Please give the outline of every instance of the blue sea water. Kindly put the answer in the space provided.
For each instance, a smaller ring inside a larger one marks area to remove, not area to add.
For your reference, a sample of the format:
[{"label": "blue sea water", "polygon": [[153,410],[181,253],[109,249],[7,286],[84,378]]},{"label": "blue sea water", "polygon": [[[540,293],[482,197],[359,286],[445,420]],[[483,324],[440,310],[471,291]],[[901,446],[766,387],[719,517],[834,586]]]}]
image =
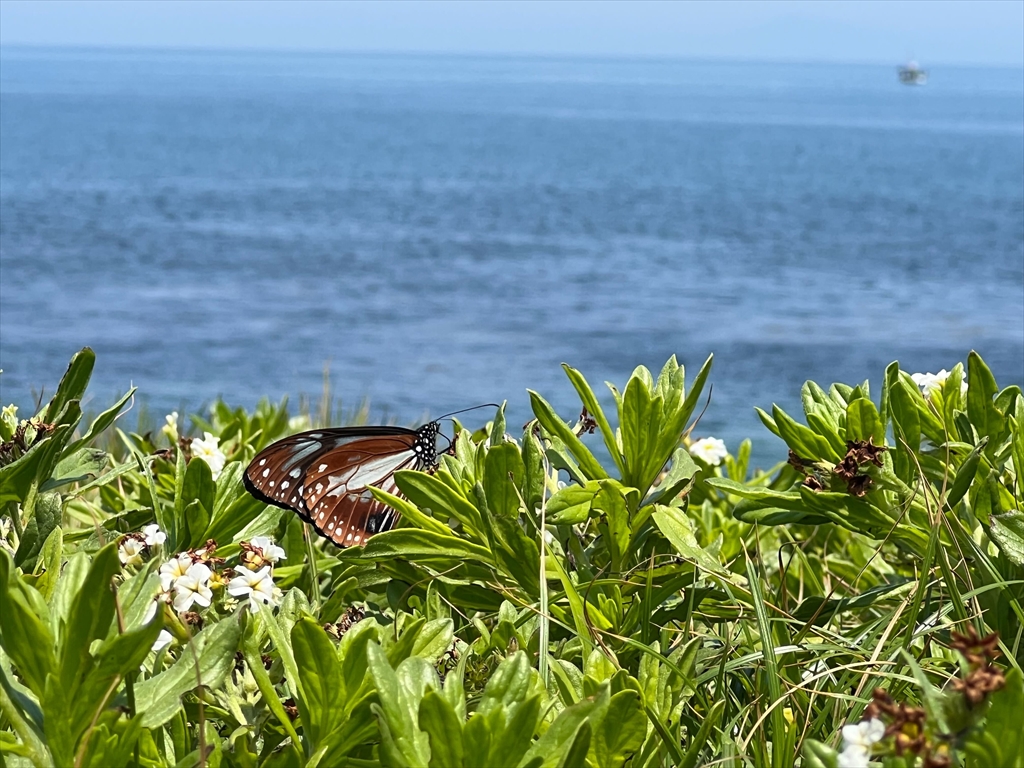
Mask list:
[{"label": "blue sea water", "polygon": [[713,400],[697,432],[736,440],[754,435],[757,456],[776,457],[780,445],[757,421],[752,406],[797,408],[802,381],[875,381],[894,358],[912,372],[950,368],[974,347],[987,359],[1001,384],[1024,384],[1024,71],[934,67],[926,87],[900,86],[893,67],[624,60],[4,48],[0,53],[0,357],[2,400],[29,404],[31,389],[54,385],[74,350],[89,344],[98,354],[91,407],[98,410],[132,382],[157,413],[222,397],[249,406],[261,396],[318,392],[329,360],[335,393],[351,405],[368,396],[376,412],[405,423],[481,402],[508,399],[514,427],[529,417],[526,387],[541,391],[569,418],[579,409],[559,362],[581,368],[593,383],[624,382],[636,364],[658,367],[673,352],[693,371],[714,351]]}]

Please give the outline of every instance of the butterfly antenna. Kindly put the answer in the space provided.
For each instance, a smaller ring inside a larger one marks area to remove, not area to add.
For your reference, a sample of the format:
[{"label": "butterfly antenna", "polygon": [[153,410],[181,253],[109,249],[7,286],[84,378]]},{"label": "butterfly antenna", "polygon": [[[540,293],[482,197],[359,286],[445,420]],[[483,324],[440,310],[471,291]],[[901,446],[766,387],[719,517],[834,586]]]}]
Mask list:
[{"label": "butterfly antenna", "polygon": [[455,415],[486,407],[495,407],[497,408],[502,407],[498,404],[494,403],[487,403],[460,410],[454,411],[439,417],[436,420],[438,421],[442,419],[449,418]]}]

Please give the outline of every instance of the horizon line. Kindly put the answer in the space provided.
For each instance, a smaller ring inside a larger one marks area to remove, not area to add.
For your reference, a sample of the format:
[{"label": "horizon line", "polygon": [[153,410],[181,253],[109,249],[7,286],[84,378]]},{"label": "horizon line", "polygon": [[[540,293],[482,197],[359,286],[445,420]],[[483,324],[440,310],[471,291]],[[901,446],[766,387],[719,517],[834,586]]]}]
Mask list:
[{"label": "horizon line", "polygon": [[[311,48],[264,46],[215,46],[188,44],[160,45],[109,43],[42,43],[7,41],[0,40],[0,54],[9,48],[56,51],[197,53],[253,54],[258,53],[285,55],[301,54],[319,56],[361,56],[399,57],[406,56],[557,60],[614,60],[623,61],[767,64],[862,66],[885,66],[898,67],[907,61],[871,59],[839,59],[767,57],[750,57],[672,54],[537,52],[449,50],[424,49],[334,48]],[[1024,63],[989,63],[974,61],[953,61],[941,60],[922,62],[926,68],[934,66],[997,69],[1010,69],[1024,73]]]}]

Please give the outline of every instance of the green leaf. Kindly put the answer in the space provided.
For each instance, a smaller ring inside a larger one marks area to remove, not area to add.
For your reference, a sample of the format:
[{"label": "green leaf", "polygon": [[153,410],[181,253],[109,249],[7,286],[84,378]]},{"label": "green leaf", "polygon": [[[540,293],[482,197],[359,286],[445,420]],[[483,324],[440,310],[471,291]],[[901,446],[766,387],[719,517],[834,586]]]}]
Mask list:
[{"label": "green leaf", "polygon": [[[614,573],[621,572],[628,552],[630,537],[629,507],[621,485],[612,481],[600,481],[600,489],[593,499],[592,508],[604,516],[603,526],[607,533],[607,544],[612,560],[612,569]],[[634,500],[640,495],[633,489],[629,489]]]},{"label": "green leaf", "polygon": [[888,390],[895,442],[894,460],[894,470],[897,476],[906,483],[912,482],[917,472],[917,466],[912,455],[920,451],[922,426],[918,407],[914,399],[920,396],[917,392],[910,392],[909,387],[901,378],[897,378]]},{"label": "green leaf", "polygon": [[110,630],[115,612],[115,601],[111,587],[113,576],[121,571],[116,542],[101,548],[95,556],[81,589],[78,593],[70,612],[59,665],[59,680],[65,696],[73,698],[81,681],[91,666],[89,648],[92,641],[106,638]]},{"label": "green leaf", "polygon": [[45,600],[49,600],[60,577],[63,551],[63,530],[57,525],[45,541],[40,554],[40,563],[37,563],[37,571],[41,563],[42,571],[36,587]]},{"label": "green leaf", "polygon": [[990,519],[989,535],[1006,558],[1015,565],[1019,567],[1024,567],[1024,512],[1016,509],[1003,514],[993,514]]},{"label": "green leaf", "polygon": [[[211,538],[219,542],[231,541],[240,532],[255,521],[267,508],[266,504],[252,496],[244,489],[242,478],[244,471],[244,463],[232,461],[227,463],[216,481],[216,488],[210,522],[205,532],[190,520],[190,527],[200,545]],[[249,533],[249,537],[259,534]]]},{"label": "green leaf", "polygon": [[374,498],[399,512],[403,520],[412,523],[414,527],[420,528],[435,533],[451,537],[457,537],[449,526],[422,511],[416,506],[400,496],[394,495],[377,488],[368,487]]},{"label": "green leaf", "polygon": [[46,540],[62,521],[63,506],[60,494],[56,493],[38,494],[34,507],[34,513],[26,526],[15,557],[16,564],[29,570],[33,568],[37,556]]},{"label": "green leaf", "polygon": [[[448,518],[454,518],[472,530],[479,531],[483,529],[480,512],[462,493],[458,492],[441,480],[439,476],[416,471],[402,470],[395,473],[395,481],[400,491],[414,504],[422,510],[431,510],[435,516],[446,522]],[[370,543],[380,538],[381,533],[370,539]]]},{"label": "green leaf", "polygon": [[[584,700],[562,710],[551,725],[537,741],[533,743],[525,755],[518,764],[520,768],[530,764],[535,757],[541,757],[543,768],[554,768],[558,765],[566,765],[583,766],[589,746],[590,738],[589,728],[585,722],[597,706],[594,700]],[[559,762],[564,753],[577,755],[576,762],[572,763]],[[587,727],[588,731],[580,744],[574,744],[581,727]]]},{"label": "green leaf", "polygon": [[95,362],[95,354],[91,348],[85,347],[72,357],[67,370],[61,380],[53,397],[41,415],[44,422],[53,423],[61,412],[71,401],[76,400],[80,401],[86,390]]},{"label": "green leaf", "polygon": [[[34,483],[38,486],[49,479],[66,441],[70,437],[73,425],[64,424],[55,428],[49,435],[34,445],[15,461],[0,468],[0,504],[10,501],[24,503],[28,497],[30,489]],[[77,403],[71,404],[77,409]]]},{"label": "green leaf", "polygon": [[874,445],[885,445],[885,429],[881,418],[874,404],[866,398],[858,398],[848,404],[846,414],[846,439],[852,441],[866,441],[871,439]]},{"label": "green leaf", "polygon": [[188,541],[179,540],[179,547],[199,547],[206,541],[203,537],[210,523],[210,517],[213,510],[216,487],[210,467],[203,459],[194,459],[188,462],[180,495],[176,502],[176,529],[180,538],[183,531],[189,531]]},{"label": "green leaf", "polygon": [[92,448],[83,448],[72,453],[65,451],[65,457],[58,462],[52,471],[52,476],[40,485],[40,491],[50,491],[74,483],[81,483],[99,475],[107,464],[108,454],[104,451]]},{"label": "green leaf", "polygon": [[493,559],[489,550],[463,539],[424,530],[410,529],[398,529],[374,535],[368,541],[363,550],[362,557],[368,559],[382,559],[387,560],[398,558],[413,560],[421,559],[443,560],[463,560],[488,564],[492,563]]},{"label": "green leaf", "polygon": [[95,657],[95,663],[79,687],[73,699],[69,700],[70,732],[76,742],[103,708],[112,706],[109,696],[113,686],[129,673],[137,671],[149,653],[162,628],[162,616],[159,612],[149,624],[114,636],[99,645]]},{"label": "green leaf", "polygon": [[970,420],[980,435],[998,439],[1005,427],[1005,417],[996,409],[993,399],[999,391],[996,382],[990,370],[977,352],[971,351],[968,358],[968,374],[967,411]]},{"label": "green leaf", "polygon": [[511,708],[526,697],[529,689],[531,670],[525,651],[518,651],[500,664],[487,683],[477,710],[480,714],[485,714],[496,708]]},{"label": "green leaf", "polygon": [[545,430],[558,438],[572,454],[586,478],[590,480],[608,478],[608,474],[591,452],[566,424],[558,416],[547,402],[536,392],[528,390],[531,401],[532,409],[540,424]]},{"label": "green leaf", "polygon": [[669,541],[680,556],[706,571],[733,581],[734,576],[724,568],[718,560],[699,545],[693,532],[691,523],[685,512],[676,508],[657,505],[652,517],[658,528]]},{"label": "green leaf", "polygon": [[517,765],[532,744],[533,735],[537,727],[541,712],[541,695],[533,695],[521,702],[515,709],[502,733],[497,735],[492,741],[492,754],[499,756],[503,764],[513,766]]},{"label": "green leaf", "polygon": [[489,439],[489,443],[492,448],[501,445],[504,441],[506,430],[505,408],[506,404],[504,401],[498,408],[492,423]]},{"label": "green leaf", "polygon": [[435,690],[439,687],[436,674],[427,661],[417,657],[408,657],[394,671],[382,649],[377,644],[370,644],[367,649],[368,666],[377,688],[380,705],[374,707],[382,731],[382,763],[392,765],[406,765],[415,768],[428,768],[430,757],[429,736],[419,728],[419,714],[420,704],[428,688]]},{"label": "green leaf", "polygon": [[464,758],[462,725],[453,708],[440,694],[431,690],[426,693],[420,703],[419,714],[419,725],[422,731],[426,733],[430,744],[430,768],[458,768],[463,765]]},{"label": "green leaf", "polygon": [[86,433],[78,440],[69,445],[64,454],[66,456],[74,453],[86,446],[113,423],[123,408],[135,394],[137,388],[133,387],[112,406],[95,418]]},{"label": "green leaf", "polygon": [[958,469],[952,484],[947,494],[946,503],[952,509],[967,493],[977,473],[982,453],[988,442],[988,437],[982,439],[978,446],[971,452]]},{"label": "green leaf", "polygon": [[291,633],[292,648],[299,675],[299,704],[304,730],[310,742],[308,748],[312,751],[319,747],[325,736],[340,726],[345,718],[345,709],[336,705],[339,700],[344,701],[352,692],[346,690],[340,662],[333,644],[319,624],[308,617],[302,617],[293,625]]},{"label": "green leaf", "polygon": [[591,750],[597,765],[618,768],[640,748],[646,735],[647,719],[640,702],[640,693],[628,688],[611,696],[608,707],[600,726],[595,729],[592,738]]},{"label": "green leaf", "polygon": [[56,668],[56,661],[53,650],[54,639],[44,618],[39,615],[29,593],[32,588],[25,585],[15,573],[13,563],[5,550],[0,549],[0,643],[17,668],[25,682],[37,697],[41,697],[44,691],[47,674]]},{"label": "green leaf", "polygon": [[234,667],[235,657],[241,632],[239,620],[233,617],[229,617],[200,632],[184,647],[178,660],[166,670],[149,678],[135,686],[136,707],[145,727],[156,728],[166,723],[181,710],[180,697],[200,684],[209,688],[217,688]]},{"label": "green leaf", "polygon": [[561,364],[577,392],[584,406],[597,423],[608,452],[615,462],[621,474],[625,474],[626,467],[616,438],[616,434],[589,384],[580,372],[564,363]]},{"label": "green leaf", "polygon": [[[557,764],[558,768],[584,768],[588,765],[586,760],[592,737],[592,728],[589,722],[583,722],[573,735],[572,740],[566,744],[561,758]],[[543,765],[547,765],[547,761]]]},{"label": "green leaf", "polygon": [[520,450],[514,443],[505,442],[491,448],[486,455],[485,464],[485,488],[487,501],[493,514],[499,517],[514,518],[518,515],[520,504],[518,488],[522,484],[525,470]]},{"label": "green leaf", "polygon": [[449,618],[433,619],[425,623],[417,634],[412,647],[411,655],[426,659],[432,663],[437,661],[452,645],[454,638],[454,621]]},{"label": "green leaf", "polygon": [[[667,503],[679,495],[700,470],[685,447],[679,447],[673,454],[668,472],[658,485],[642,503],[641,507],[656,503]],[[632,527],[636,529],[635,523]]]},{"label": "green leaf", "polygon": [[1018,498],[1024,498],[1024,397],[1016,399],[1015,412],[1012,422],[1012,458],[1019,494]]},{"label": "green leaf", "polygon": [[585,522],[589,515],[594,497],[601,487],[597,481],[588,481],[585,486],[574,485],[568,485],[555,493],[547,502],[546,511],[548,524],[555,525],[571,525]]},{"label": "green leaf", "polygon": [[627,383],[624,393],[620,425],[627,474],[622,475],[625,484],[639,488],[644,495],[668,457],[664,457],[652,473],[651,465],[657,461],[658,440],[660,429],[660,419],[663,402],[661,398],[653,397],[645,378],[634,373]]},{"label": "green leaf", "polygon": [[822,459],[833,462],[838,462],[840,458],[838,454],[828,441],[809,428],[796,422],[777,406],[773,405],[773,411],[774,421],[781,437],[794,452],[802,458],[815,460]]}]

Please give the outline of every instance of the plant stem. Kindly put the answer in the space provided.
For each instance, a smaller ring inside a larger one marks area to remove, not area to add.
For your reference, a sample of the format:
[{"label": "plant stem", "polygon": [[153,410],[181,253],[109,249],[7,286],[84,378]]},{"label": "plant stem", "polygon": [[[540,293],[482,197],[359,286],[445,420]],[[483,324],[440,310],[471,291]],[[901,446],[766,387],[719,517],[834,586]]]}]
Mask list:
[{"label": "plant stem", "polygon": [[539,596],[540,600],[539,651],[539,672],[546,691],[549,682],[548,659],[549,633],[548,596],[546,573],[546,500],[548,492],[548,477],[551,470],[546,457],[544,462],[545,480],[542,488],[540,518],[540,560],[539,573],[540,583]]}]

